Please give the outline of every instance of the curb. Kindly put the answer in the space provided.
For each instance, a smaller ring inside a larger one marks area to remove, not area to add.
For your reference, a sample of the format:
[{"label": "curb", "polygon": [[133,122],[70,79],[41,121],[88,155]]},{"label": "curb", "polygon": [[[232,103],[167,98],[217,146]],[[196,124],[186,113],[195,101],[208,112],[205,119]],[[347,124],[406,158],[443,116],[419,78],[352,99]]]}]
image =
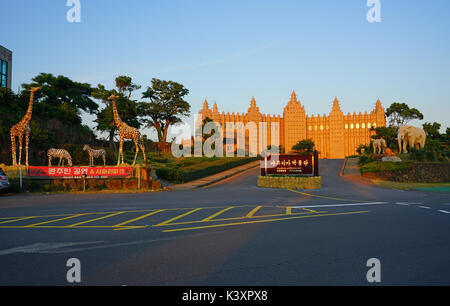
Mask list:
[{"label": "curb", "polygon": [[[205,187],[221,181],[231,177],[238,174],[254,168],[259,167],[259,162],[258,160],[258,165],[249,166],[232,173],[229,174],[207,182],[192,186],[181,187],[180,185],[174,185],[166,187],[168,191],[178,191],[191,190]],[[233,169],[229,169],[224,171],[222,172],[225,172]],[[238,167],[241,167],[245,165],[242,165]],[[218,174],[219,173],[212,175],[213,176]],[[185,184],[189,184],[189,181],[188,183]]]},{"label": "curb", "polygon": [[346,157],[344,160],[343,165],[340,172],[340,173],[341,178],[344,174],[345,169],[348,158]]}]

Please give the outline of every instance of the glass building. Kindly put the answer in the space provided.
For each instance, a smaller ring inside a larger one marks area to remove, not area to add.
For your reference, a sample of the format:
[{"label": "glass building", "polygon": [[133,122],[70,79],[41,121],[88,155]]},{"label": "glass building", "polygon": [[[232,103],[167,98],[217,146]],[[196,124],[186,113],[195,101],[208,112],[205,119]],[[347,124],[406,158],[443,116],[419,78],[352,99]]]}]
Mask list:
[{"label": "glass building", "polygon": [[5,48],[0,45],[0,87],[6,87],[11,89],[12,73],[12,52],[9,50]]}]

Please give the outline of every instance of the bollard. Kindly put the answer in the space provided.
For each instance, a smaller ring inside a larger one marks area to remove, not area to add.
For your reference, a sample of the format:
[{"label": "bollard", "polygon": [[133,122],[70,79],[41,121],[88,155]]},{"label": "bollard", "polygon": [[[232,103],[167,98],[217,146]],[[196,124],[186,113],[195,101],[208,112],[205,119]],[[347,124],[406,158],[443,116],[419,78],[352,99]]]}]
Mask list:
[{"label": "bollard", "polygon": [[83,173],[83,192],[85,192],[86,180],[87,174],[85,173]]},{"label": "bollard", "polygon": [[314,170],[314,175],[315,177],[319,176],[319,163],[318,152],[316,149],[313,154],[314,163],[314,167],[313,172]]}]

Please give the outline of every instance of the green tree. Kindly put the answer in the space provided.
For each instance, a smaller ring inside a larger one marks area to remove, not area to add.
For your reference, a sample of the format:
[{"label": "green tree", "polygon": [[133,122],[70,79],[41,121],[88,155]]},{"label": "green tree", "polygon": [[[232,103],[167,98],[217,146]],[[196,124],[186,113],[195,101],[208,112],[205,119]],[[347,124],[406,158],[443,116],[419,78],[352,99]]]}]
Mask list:
[{"label": "green tree", "polygon": [[423,115],[420,111],[415,108],[410,108],[406,103],[402,103],[394,102],[386,111],[386,116],[389,120],[390,126],[393,126],[397,127],[405,125],[410,121],[414,119],[423,120]]},{"label": "green tree", "polygon": [[313,152],[315,147],[315,144],[313,140],[311,139],[305,139],[300,141],[292,147],[292,151],[299,154],[309,154]]},{"label": "green tree", "polygon": [[130,126],[138,128],[140,127],[140,123],[138,119],[139,114],[137,101],[131,99],[132,92],[140,88],[140,86],[133,83],[131,77],[125,76],[120,76],[115,79],[116,89],[107,90],[104,85],[98,83],[97,87],[92,90],[92,96],[101,101],[107,106],[97,113],[97,118],[93,121],[97,123],[96,129],[103,132],[107,132],[109,135],[109,147],[114,148],[114,137],[117,131],[114,121],[113,109],[108,99],[112,94],[120,96],[116,101],[116,106],[121,120]]},{"label": "green tree", "polygon": [[33,82],[29,84],[23,84],[20,97],[28,102],[30,94],[27,90],[31,87],[35,87],[42,86],[42,89],[35,93],[33,108],[33,113],[37,113],[42,116],[51,119],[55,118],[63,122],[77,124],[81,124],[82,120],[81,117],[82,111],[92,114],[96,113],[98,106],[93,100],[91,95],[92,91],[91,84],[75,82],[66,77],[61,75],[55,76],[49,73],[42,73],[32,79]]},{"label": "green tree", "polygon": [[435,140],[439,140],[441,137],[441,135],[439,131],[441,127],[441,124],[437,123],[438,122],[428,123],[429,122],[423,124],[423,129],[426,134],[427,138],[429,138]]},{"label": "green tree", "polygon": [[376,133],[370,137],[373,139],[378,139],[382,138],[385,139],[387,146],[388,147],[392,149],[397,147],[398,146],[398,142],[396,141],[397,135],[397,128],[393,127],[379,127],[375,128],[370,129]]},{"label": "green tree", "polygon": [[143,93],[142,98],[145,99],[149,99],[150,102],[141,102],[139,106],[143,122],[150,128],[155,128],[156,130],[159,142],[167,142],[167,133],[170,125],[178,124],[182,121],[181,116],[189,116],[190,107],[189,103],[183,99],[184,97],[189,94],[189,90],[187,89],[181,84],[171,81],[166,81],[154,78],[151,80],[151,86]]},{"label": "green tree", "polygon": [[98,106],[91,97],[92,87],[88,84],[76,82],[64,76],[57,76],[47,73],[41,73],[32,79],[31,84],[23,84],[20,92],[16,94],[6,89],[0,89],[0,144],[0,161],[10,162],[10,151],[11,143],[9,133],[10,128],[22,119],[27,110],[30,94],[27,89],[31,87],[42,86],[42,89],[35,93],[32,116],[30,123],[31,130],[30,143],[30,162],[37,164],[45,164],[46,156],[45,152],[51,147],[59,147],[65,144],[72,144],[77,145],[85,143],[95,143],[96,139],[95,135],[89,127],[82,125],[81,117],[84,112],[92,114],[96,112]]}]

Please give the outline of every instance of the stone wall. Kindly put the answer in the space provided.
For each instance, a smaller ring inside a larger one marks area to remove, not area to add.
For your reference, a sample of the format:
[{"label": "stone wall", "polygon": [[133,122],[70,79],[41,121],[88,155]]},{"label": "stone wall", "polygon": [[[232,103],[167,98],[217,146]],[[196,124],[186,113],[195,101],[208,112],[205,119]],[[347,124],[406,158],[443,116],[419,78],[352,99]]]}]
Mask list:
[{"label": "stone wall", "polygon": [[368,172],[361,175],[367,178],[374,179],[378,179],[390,181],[401,182],[435,183],[450,182],[450,163],[413,163],[408,170],[395,171],[389,172]]},{"label": "stone wall", "polygon": [[318,189],[322,187],[322,177],[306,177],[284,176],[258,176],[258,187],[272,188],[287,189]]}]

